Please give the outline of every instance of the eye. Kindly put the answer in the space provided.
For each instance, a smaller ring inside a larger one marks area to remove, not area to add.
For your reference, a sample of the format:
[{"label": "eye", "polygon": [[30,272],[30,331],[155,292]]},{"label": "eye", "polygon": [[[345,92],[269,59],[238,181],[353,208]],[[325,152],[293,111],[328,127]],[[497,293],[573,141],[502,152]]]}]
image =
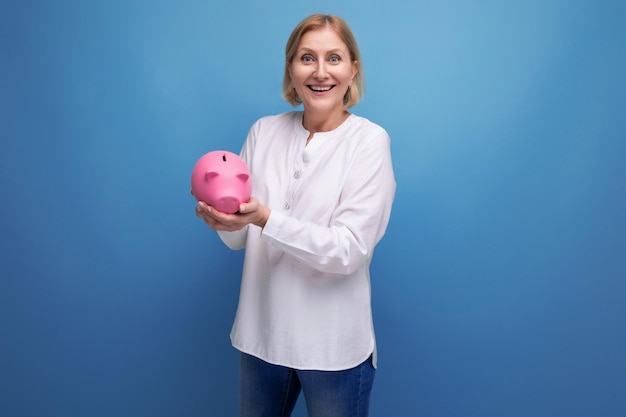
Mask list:
[{"label": "eye", "polygon": [[303,63],[310,63],[314,61],[314,60],[313,56],[309,54],[305,54],[300,58]]},{"label": "eye", "polygon": [[338,55],[332,55],[329,57],[329,61],[332,63],[337,63],[341,61],[341,57]]}]

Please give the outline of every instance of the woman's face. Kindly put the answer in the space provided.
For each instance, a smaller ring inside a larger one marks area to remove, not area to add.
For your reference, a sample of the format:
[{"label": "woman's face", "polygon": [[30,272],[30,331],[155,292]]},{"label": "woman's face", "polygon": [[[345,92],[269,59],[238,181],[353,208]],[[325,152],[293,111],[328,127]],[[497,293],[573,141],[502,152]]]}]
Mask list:
[{"label": "woman's face", "polygon": [[343,112],[344,108],[343,99],[357,71],[356,63],[351,61],[348,48],[336,32],[329,27],[317,30],[309,31],[303,35],[289,69],[290,76],[294,87],[304,106],[305,111],[331,114],[335,112]]}]

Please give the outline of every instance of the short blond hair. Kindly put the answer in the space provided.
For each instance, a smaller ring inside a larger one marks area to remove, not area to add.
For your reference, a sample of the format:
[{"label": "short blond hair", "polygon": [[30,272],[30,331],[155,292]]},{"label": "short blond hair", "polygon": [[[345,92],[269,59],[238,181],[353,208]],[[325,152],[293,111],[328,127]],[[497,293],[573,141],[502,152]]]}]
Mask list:
[{"label": "short blond hair", "polygon": [[360,54],[356,40],[348,24],[341,18],[337,16],[319,14],[315,14],[306,18],[298,24],[292,32],[287,42],[285,50],[285,71],[283,80],[282,95],[286,101],[295,107],[302,102],[291,82],[289,67],[291,65],[303,35],[309,31],[323,29],[328,27],[334,30],[346,45],[350,54],[351,61],[356,64],[357,71],[351,87],[347,91],[344,97],[344,107],[349,108],[358,103],[361,98],[364,91],[364,77]]}]

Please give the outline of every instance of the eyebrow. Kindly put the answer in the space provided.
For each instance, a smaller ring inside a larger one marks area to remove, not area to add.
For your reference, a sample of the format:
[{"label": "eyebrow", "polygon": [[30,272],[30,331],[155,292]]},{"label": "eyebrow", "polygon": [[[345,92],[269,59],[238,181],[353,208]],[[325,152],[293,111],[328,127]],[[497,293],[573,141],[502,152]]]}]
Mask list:
[{"label": "eyebrow", "polygon": [[[325,52],[325,54],[342,54],[347,52],[345,51],[344,51],[340,48],[335,48]],[[308,47],[301,47],[297,49],[297,52],[304,52],[317,53],[317,51]]]}]

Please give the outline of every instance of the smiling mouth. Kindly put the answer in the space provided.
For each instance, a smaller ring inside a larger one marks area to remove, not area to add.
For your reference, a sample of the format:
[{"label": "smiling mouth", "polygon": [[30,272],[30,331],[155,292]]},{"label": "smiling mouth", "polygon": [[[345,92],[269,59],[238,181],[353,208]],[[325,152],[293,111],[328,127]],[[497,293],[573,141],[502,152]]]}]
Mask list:
[{"label": "smiling mouth", "polygon": [[315,92],[324,92],[329,91],[336,86],[333,85],[329,86],[320,86],[308,85],[308,88]]}]

